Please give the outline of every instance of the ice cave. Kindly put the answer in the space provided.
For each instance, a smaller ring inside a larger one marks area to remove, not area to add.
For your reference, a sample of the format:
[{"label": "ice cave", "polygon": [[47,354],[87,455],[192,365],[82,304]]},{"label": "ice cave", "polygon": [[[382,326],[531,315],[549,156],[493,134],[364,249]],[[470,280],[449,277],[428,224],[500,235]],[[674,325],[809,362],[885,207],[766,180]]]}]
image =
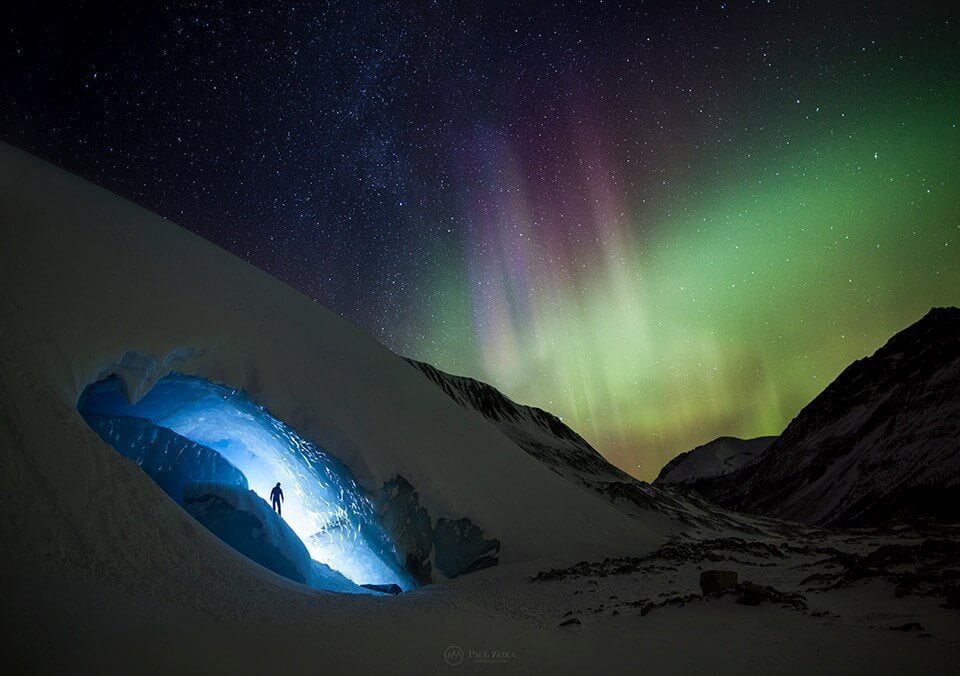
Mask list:
[{"label": "ice cave", "polygon": [[[366,585],[411,589],[416,584],[399,563],[394,547],[385,533],[368,498],[347,467],[332,454],[307,440],[238,390],[194,376],[172,374],[160,379],[145,396],[131,404],[120,379],[114,376],[87,386],[78,403],[78,410],[93,430],[123,455],[135,461],[171,498],[221,539],[255,561],[281,575],[316,588],[359,593],[372,593]],[[285,494],[281,519],[264,498],[279,481]]]}]

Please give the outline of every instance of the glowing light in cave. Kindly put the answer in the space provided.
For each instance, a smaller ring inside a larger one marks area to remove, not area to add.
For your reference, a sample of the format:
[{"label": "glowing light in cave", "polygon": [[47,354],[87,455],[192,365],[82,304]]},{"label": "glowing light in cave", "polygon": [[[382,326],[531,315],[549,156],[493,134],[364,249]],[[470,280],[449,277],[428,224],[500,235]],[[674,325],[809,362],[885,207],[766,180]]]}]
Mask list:
[{"label": "glowing light in cave", "polygon": [[346,466],[338,459],[304,438],[261,406],[248,399],[243,392],[196,377],[173,374],[160,380],[142,399],[132,404],[127,399],[117,378],[111,378],[87,387],[77,406],[81,413],[143,418],[217,452],[244,474],[251,490],[266,499],[275,484],[280,481],[286,497],[282,517],[306,546],[312,558],[331,567],[358,584],[395,582],[405,589],[415,585],[397,563],[393,548],[380,526],[370,502]]}]

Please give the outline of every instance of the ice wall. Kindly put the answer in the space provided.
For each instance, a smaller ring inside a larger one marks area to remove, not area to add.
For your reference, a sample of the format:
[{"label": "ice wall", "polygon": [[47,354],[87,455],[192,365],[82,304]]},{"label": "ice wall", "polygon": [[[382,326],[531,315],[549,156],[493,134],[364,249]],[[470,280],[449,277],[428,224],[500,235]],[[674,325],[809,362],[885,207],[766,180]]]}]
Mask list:
[{"label": "ice wall", "polygon": [[123,455],[133,460],[169,495],[175,500],[182,503],[186,486],[194,482],[209,482],[248,488],[246,477],[232,464],[215,451],[192,441],[170,430],[156,425],[148,419],[134,417],[99,414],[87,414],[84,419],[98,435]]},{"label": "ice wall", "polygon": [[[77,408],[94,425],[103,425],[104,416],[138,418],[170,430],[200,446],[213,450],[244,476],[249,487],[256,495],[266,496],[279,480],[286,497],[283,507],[283,520],[307,546],[310,556],[358,584],[398,584],[405,590],[416,585],[397,561],[394,549],[383,530],[368,499],[343,462],[298,435],[295,431],[239,391],[195,377],[173,374],[160,379],[153,388],[134,404],[128,401],[118,378],[109,378],[88,387],[81,397]],[[126,440],[126,455],[136,453],[134,441]],[[188,460],[209,463],[209,459],[189,456]],[[234,477],[222,483],[242,486]],[[207,480],[199,475],[194,481]]]}]

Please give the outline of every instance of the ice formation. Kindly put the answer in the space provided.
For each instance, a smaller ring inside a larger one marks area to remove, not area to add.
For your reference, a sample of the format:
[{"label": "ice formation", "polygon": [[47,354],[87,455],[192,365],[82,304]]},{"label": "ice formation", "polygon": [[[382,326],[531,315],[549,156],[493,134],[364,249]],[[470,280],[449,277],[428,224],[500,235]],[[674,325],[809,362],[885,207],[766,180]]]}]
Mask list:
[{"label": "ice formation", "polygon": [[271,507],[254,492],[237,485],[200,482],[188,484],[185,488],[183,504],[187,512],[222,540],[252,560],[285,577],[315,588],[352,593],[370,594],[370,590],[355,584],[326,565],[313,560],[303,542]]},{"label": "ice formation", "polygon": [[[134,404],[128,400],[119,378],[109,378],[87,387],[77,406],[92,428],[122,454],[134,460],[172,497],[183,505],[185,489],[198,510],[193,482],[212,482],[221,488],[206,492],[248,513],[259,514],[259,503],[270,509],[262,499],[279,480],[284,491],[283,520],[312,559],[339,573],[356,584],[396,584],[407,590],[416,584],[401,567],[367,497],[346,466],[335,457],[305,439],[242,392],[198,377],[171,374],[158,381],[155,386]],[[306,563],[301,561],[299,576],[324,588],[324,575],[308,576]],[[280,549],[291,550],[280,538],[275,538]]]}]

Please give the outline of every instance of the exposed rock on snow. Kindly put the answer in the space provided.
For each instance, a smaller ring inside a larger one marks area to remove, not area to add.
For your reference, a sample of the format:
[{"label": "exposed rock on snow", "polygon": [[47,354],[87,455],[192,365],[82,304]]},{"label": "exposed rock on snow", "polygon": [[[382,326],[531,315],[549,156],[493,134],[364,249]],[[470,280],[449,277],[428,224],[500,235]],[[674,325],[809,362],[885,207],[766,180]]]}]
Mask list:
[{"label": "exposed rock on snow", "polygon": [[960,540],[954,527],[940,531],[934,531],[935,536],[915,541],[887,543],[863,553],[832,548],[822,548],[817,551],[823,556],[808,568],[818,570],[806,576],[801,582],[808,590],[821,591],[846,588],[866,580],[881,580],[893,586],[896,596],[914,595],[932,597],[941,597],[947,595],[952,587],[960,583],[960,569],[956,566],[960,558]]},{"label": "exposed rock on snow", "polygon": [[440,518],[437,522],[433,535],[436,568],[447,577],[451,578],[486,568],[497,564],[500,545],[498,540],[485,538],[483,532],[468,519],[451,520]]},{"label": "exposed rock on snow", "polygon": [[960,522],[960,308],[934,308],[919,321],[894,336],[872,356],[854,362],[801,412],[757,460],[729,474],[697,483],[697,489],[723,506],[758,514],[830,526],[850,526],[878,524],[913,518],[931,518],[945,522]]},{"label": "exposed rock on snow", "polygon": [[727,590],[734,595],[737,604],[749,606],[757,606],[766,602],[787,606],[799,610],[807,610],[806,599],[802,595],[795,593],[786,593],[778,590],[771,586],[760,585],[749,581],[745,581]]},{"label": "exposed rock on snow", "polygon": [[433,547],[433,527],[429,512],[419,504],[419,495],[403,477],[398,476],[384,484],[374,504],[386,533],[397,549],[398,557],[409,574],[420,584],[430,584],[433,580],[431,558]]},{"label": "exposed rock on snow", "polygon": [[602,479],[613,480],[629,480],[629,476],[611,464],[585,440],[553,414],[538,408],[515,403],[491,385],[471,378],[449,374],[429,364],[410,359],[406,360],[424,374],[448,396],[466,409],[474,411],[493,424],[525,451],[562,475],[584,484]]},{"label": "exposed rock on snow", "polygon": [[700,480],[724,475],[758,459],[776,438],[775,436],[760,437],[748,440],[724,436],[680,454],[665,465],[655,480],[654,485],[669,484],[695,485]]},{"label": "exposed rock on snow", "polygon": [[401,594],[402,590],[398,585],[390,583],[392,584],[364,584],[360,586],[370,590],[385,594],[394,595]]},{"label": "exposed rock on snow", "polygon": [[496,565],[500,544],[496,538],[487,538],[481,530],[467,518],[452,520],[441,517],[432,525],[432,519],[427,510],[420,505],[418,494],[405,478],[398,476],[385,484],[376,500],[376,507],[385,530],[397,548],[399,558],[404,561],[408,572],[422,584],[448,579]]},{"label": "exposed rock on snow", "polygon": [[736,571],[722,570],[707,570],[700,573],[699,584],[703,594],[719,593],[736,586],[738,581],[738,575]]}]

